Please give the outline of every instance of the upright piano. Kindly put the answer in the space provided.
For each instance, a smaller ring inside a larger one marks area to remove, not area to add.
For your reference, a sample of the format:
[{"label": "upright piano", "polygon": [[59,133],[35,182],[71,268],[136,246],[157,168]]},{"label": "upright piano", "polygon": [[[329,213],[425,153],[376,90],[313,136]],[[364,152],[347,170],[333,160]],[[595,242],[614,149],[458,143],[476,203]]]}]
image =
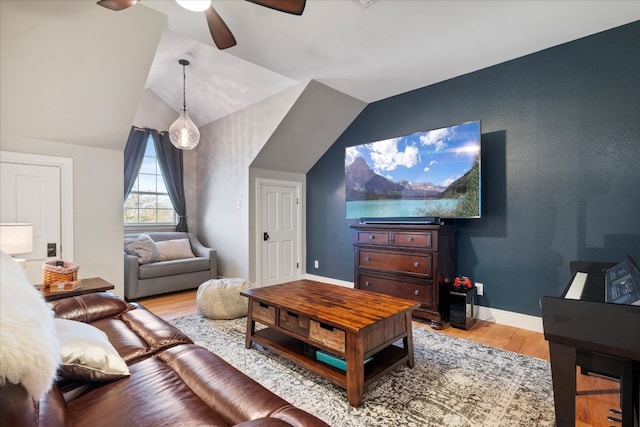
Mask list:
[{"label": "upright piano", "polygon": [[608,268],[613,267],[613,263],[573,261],[570,266],[574,277],[560,297],[542,297],[541,304],[544,334],[549,346],[557,427],[575,426],[576,366],[580,366],[582,372],[591,372],[620,379],[621,411],[622,427],[639,427],[640,397],[640,305],[605,303],[605,273]]}]

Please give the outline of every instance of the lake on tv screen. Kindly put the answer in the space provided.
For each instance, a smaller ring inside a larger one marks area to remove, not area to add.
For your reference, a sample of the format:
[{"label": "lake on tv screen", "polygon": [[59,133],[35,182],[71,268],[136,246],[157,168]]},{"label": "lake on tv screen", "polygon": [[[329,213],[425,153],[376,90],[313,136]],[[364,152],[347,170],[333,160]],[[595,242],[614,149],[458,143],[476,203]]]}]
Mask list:
[{"label": "lake on tv screen", "polygon": [[417,200],[413,199],[393,200],[386,199],[382,200],[346,201],[346,218],[379,217],[421,217],[425,216],[442,217],[446,217],[448,213],[454,212],[459,201],[458,199],[441,199]]}]

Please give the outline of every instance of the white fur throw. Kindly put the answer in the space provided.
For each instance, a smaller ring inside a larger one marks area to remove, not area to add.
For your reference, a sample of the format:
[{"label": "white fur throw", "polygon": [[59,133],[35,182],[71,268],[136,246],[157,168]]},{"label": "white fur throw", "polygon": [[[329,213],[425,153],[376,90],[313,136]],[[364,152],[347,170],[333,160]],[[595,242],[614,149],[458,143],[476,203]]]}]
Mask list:
[{"label": "white fur throw", "polygon": [[55,328],[53,312],[47,305],[42,296],[27,279],[22,268],[7,254],[0,252],[0,386],[7,382],[23,385],[31,397],[38,399],[48,391],[53,383],[60,360],[60,346]]}]

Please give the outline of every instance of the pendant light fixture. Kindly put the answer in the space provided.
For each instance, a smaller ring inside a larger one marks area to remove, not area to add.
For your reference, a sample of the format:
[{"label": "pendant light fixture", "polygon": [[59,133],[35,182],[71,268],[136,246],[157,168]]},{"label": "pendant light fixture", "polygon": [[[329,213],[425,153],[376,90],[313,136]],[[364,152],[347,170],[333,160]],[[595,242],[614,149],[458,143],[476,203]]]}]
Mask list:
[{"label": "pendant light fixture", "polygon": [[183,107],[180,115],[176,121],[169,127],[169,137],[171,142],[176,148],[184,150],[190,150],[196,147],[199,141],[200,133],[198,128],[188,116],[186,105],[186,79],[185,68],[190,62],[181,58],[178,63],[183,66]]}]

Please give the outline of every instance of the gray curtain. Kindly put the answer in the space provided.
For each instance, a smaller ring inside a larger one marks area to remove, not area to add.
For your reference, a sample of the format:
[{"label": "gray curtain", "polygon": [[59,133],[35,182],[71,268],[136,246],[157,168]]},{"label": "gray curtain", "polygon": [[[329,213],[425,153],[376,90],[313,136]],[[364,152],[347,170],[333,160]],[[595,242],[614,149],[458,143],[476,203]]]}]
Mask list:
[{"label": "gray curtain", "polygon": [[143,161],[144,155],[146,149],[147,141],[150,130],[148,129],[142,129],[132,126],[129,135],[124,152],[124,200],[125,202],[132,189]]},{"label": "gray curtain", "polygon": [[170,141],[168,132],[158,132],[152,129],[151,134],[154,140],[156,150],[158,157],[158,162],[162,171],[169,196],[178,215],[179,219],[176,229],[176,231],[188,232],[187,223],[185,196],[183,178],[183,151],[175,147]]}]

